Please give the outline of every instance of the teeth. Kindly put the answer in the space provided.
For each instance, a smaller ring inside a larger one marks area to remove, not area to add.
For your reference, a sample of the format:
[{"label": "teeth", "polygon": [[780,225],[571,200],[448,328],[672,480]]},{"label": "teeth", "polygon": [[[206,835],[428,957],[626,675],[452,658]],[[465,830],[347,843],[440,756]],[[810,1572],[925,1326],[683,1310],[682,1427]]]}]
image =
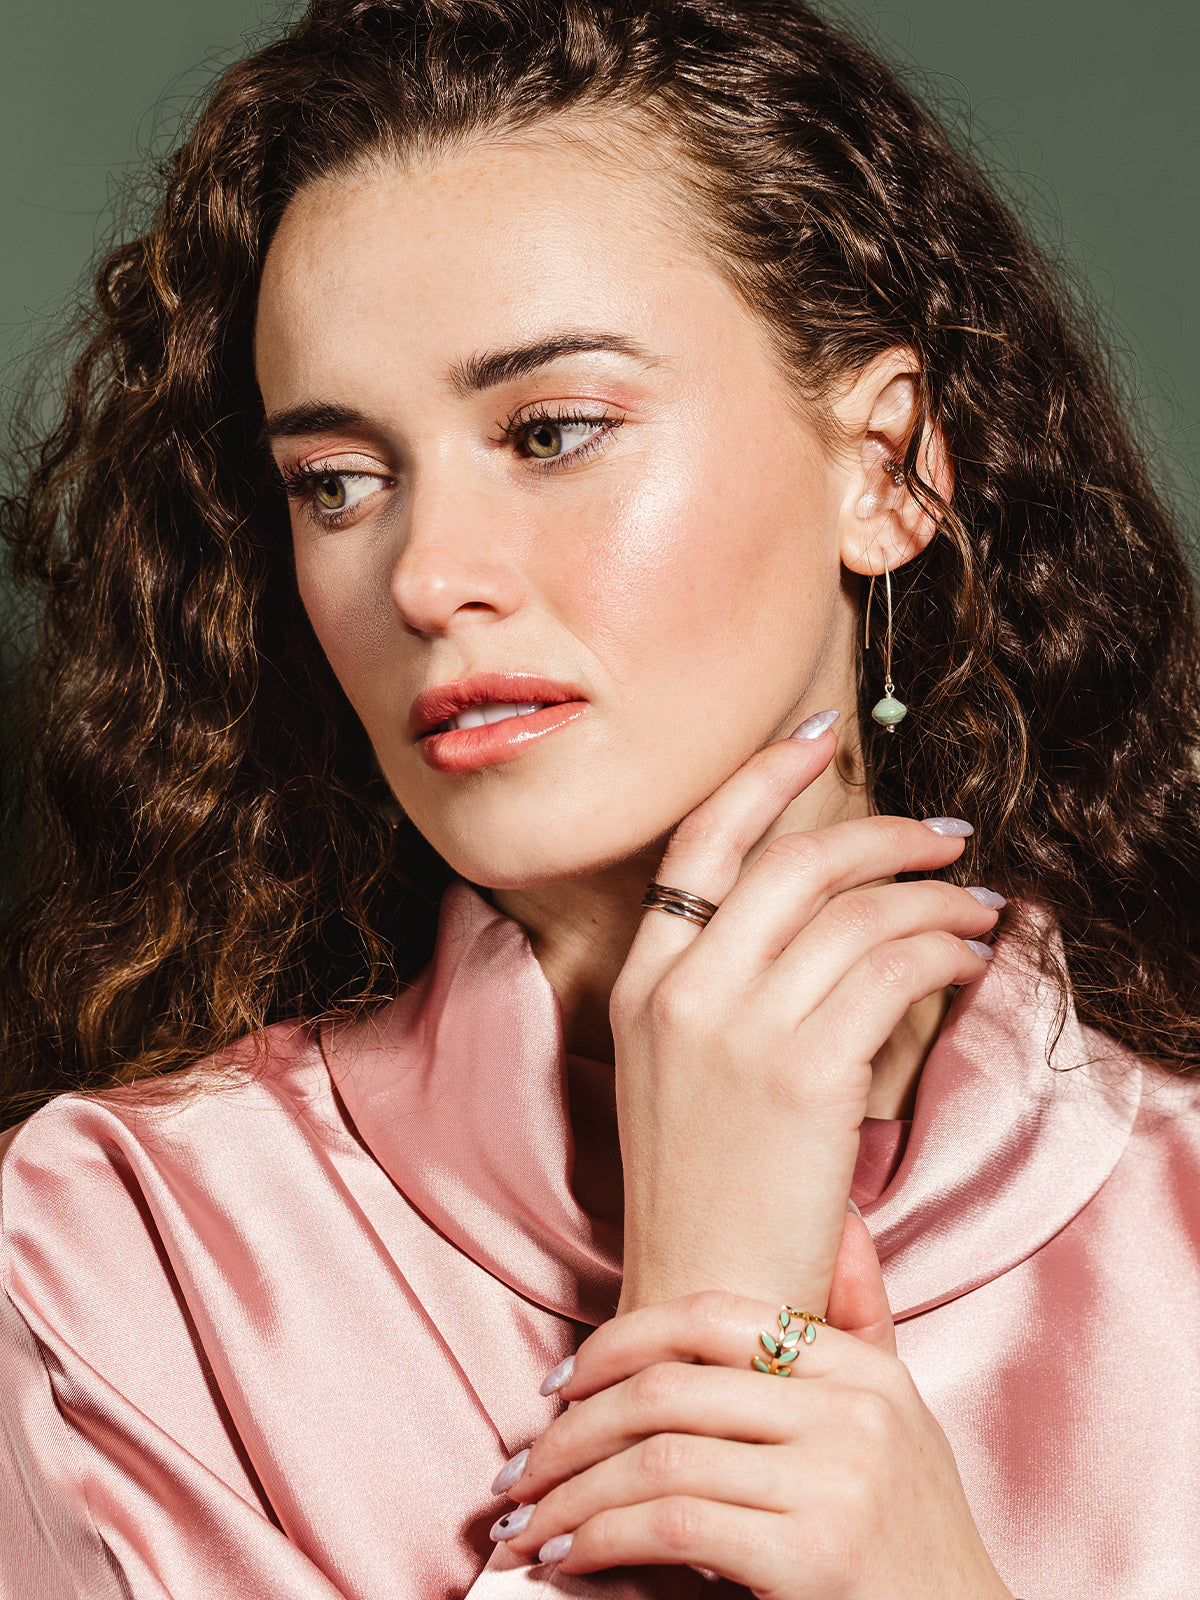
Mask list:
[{"label": "teeth", "polygon": [[518,715],[529,715],[543,708],[543,703],[510,703],[479,705],[469,707],[450,720],[447,726],[451,729],[458,730],[478,727],[499,722]]}]

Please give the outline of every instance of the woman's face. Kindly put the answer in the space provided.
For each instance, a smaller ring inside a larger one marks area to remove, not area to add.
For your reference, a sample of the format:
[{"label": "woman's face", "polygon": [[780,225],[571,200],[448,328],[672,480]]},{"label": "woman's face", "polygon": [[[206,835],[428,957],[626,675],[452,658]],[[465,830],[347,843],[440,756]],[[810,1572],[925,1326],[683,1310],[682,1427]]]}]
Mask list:
[{"label": "woman's face", "polygon": [[[582,876],[647,850],[757,749],[818,708],[854,705],[850,605],[841,583],[838,528],[847,481],[790,394],[762,327],[688,235],[688,204],[648,154],[642,167],[547,130],[406,167],[383,164],[305,188],[290,204],[267,256],[259,304],[255,354],[274,456],[290,486],[297,583],[311,623],[404,811],[456,871],[477,884],[508,889]],[[464,699],[487,705],[482,729],[451,724]],[[460,685],[458,700],[427,693]]]}]

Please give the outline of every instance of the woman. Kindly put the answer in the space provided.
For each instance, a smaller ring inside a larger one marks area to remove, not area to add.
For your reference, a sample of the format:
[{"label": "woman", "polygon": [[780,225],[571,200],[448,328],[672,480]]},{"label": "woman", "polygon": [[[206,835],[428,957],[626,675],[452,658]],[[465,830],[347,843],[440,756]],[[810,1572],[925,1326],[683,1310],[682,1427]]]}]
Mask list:
[{"label": "woman", "polygon": [[1200,1571],[1194,1516],[1200,1413],[1185,1335],[1200,1308],[1195,905],[1200,884],[1196,617],[1180,548],[1101,371],[1013,220],[883,67],[800,5],[753,0],[318,0],[289,35],[227,73],[177,156],[153,225],[110,258],[64,414],[7,514],[19,572],[46,595],[35,766],[42,843],[12,925],[7,1022],[15,1117],[4,1151],[5,1595],[161,1597],[503,1596],[532,1588],[674,1596],[722,1584],[779,1600],[1181,1595]]}]

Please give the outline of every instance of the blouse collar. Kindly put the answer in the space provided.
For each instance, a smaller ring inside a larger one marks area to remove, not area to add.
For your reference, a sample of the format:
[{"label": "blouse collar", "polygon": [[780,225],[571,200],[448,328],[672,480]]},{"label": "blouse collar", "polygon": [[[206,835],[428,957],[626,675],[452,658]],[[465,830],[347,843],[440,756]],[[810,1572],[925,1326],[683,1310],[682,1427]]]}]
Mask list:
[{"label": "blouse collar", "polygon": [[[566,1065],[558,1000],[521,927],[459,879],[443,895],[434,959],[414,985],[389,1005],[353,1025],[325,1025],[321,1041],[332,1077],[360,1138],[411,1205],[454,1244],[529,1301],[593,1326],[614,1313],[620,1286],[620,1232],[588,1217],[572,1194],[573,1142],[567,1110]],[[913,1315],[991,1280],[1038,1249],[1086,1206],[1120,1158],[1136,1116],[1141,1078],[1135,1058],[1065,1014],[1013,941],[1000,941],[987,974],[957,995],[922,1073],[905,1153],[894,1178],[874,1205],[865,1209],[896,1318]]]}]

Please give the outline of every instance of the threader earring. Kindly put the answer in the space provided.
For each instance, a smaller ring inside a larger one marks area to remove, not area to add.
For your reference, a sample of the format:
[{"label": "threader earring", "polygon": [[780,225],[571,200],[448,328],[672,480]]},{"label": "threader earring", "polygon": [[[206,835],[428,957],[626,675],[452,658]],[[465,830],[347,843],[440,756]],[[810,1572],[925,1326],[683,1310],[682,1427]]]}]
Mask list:
[{"label": "threader earring", "polygon": [[[896,698],[894,692],[895,686],[891,674],[892,654],[893,615],[891,583],[886,553],[884,553],[885,584],[887,601],[886,660],[884,687],[884,696],[872,707],[871,716],[890,734],[894,734],[896,727],[908,714],[908,707]],[[865,623],[864,651],[870,648],[870,620],[875,578],[872,573],[868,594]]]}]

